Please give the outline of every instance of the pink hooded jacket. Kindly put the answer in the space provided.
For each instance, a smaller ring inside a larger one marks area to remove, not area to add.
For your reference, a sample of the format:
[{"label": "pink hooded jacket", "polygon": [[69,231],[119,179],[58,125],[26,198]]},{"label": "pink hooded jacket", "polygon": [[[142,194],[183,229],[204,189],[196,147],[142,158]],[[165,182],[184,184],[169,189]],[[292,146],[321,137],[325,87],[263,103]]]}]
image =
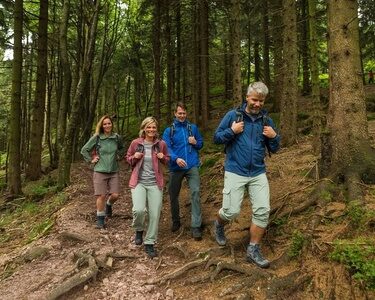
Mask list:
[{"label": "pink hooded jacket", "polygon": [[[167,165],[170,159],[170,155],[169,155],[166,143],[162,140],[156,138],[152,147],[152,159],[153,167],[156,177],[157,186],[162,190],[164,186],[164,181],[163,170],[161,166],[160,162],[165,165]],[[144,157],[138,159],[134,158],[134,154],[139,146],[144,144],[144,138],[138,138],[133,140],[128,148],[126,156],[126,160],[130,165],[132,167],[132,171],[129,182],[129,187],[135,188],[138,183],[139,175],[139,171],[142,165]],[[163,158],[159,160],[156,156],[158,152],[162,152],[164,154]]]}]

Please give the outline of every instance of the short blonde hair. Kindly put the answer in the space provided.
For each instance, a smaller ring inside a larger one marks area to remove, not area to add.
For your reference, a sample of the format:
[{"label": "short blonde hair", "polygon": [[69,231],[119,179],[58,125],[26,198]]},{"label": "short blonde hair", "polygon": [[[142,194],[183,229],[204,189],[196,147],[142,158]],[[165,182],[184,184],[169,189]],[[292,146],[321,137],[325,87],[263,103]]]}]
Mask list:
[{"label": "short blonde hair", "polygon": [[[157,120],[153,117],[146,117],[142,122],[140,126],[139,137],[145,138],[145,128],[150,125],[150,124],[155,123],[155,124],[158,129],[158,124]],[[158,133],[155,135],[158,136]]]},{"label": "short blonde hair", "polygon": [[113,130],[113,122],[112,118],[108,115],[105,115],[101,117],[96,126],[95,133],[95,134],[99,135],[100,133],[104,133],[103,124],[103,123],[105,119],[109,119],[111,121],[112,125],[112,132]]}]

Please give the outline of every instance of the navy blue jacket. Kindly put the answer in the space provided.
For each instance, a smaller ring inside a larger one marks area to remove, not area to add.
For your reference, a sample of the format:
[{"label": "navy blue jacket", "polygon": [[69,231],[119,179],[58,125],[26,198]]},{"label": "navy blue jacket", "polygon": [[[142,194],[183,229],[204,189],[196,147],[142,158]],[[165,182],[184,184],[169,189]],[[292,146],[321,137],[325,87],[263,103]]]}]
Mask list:
[{"label": "navy blue jacket", "polygon": [[[246,102],[239,111],[243,114],[244,127],[244,131],[236,135],[231,128],[233,121],[237,121],[237,115],[235,109],[228,112],[224,117],[215,132],[214,137],[214,142],[217,144],[225,144],[226,150],[225,171],[231,172],[241,176],[252,177],[266,172],[264,160],[266,153],[266,142],[268,142],[270,152],[275,153],[279,149],[280,143],[280,137],[279,133],[275,138],[271,139],[266,138],[263,134],[263,117],[266,113],[263,109],[254,120],[244,111],[246,104]],[[266,125],[271,127],[276,131],[274,123],[271,118],[267,117],[268,124]]]},{"label": "navy blue jacket", "polygon": [[[196,146],[188,143],[189,132],[188,131],[188,121],[181,122],[175,119],[173,122],[174,126],[173,135],[171,135],[171,126],[166,128],[163,134],[163,139],[166,143],[168,147],[168,151],[171,157],[169,165],[171,171],[183,170],[188,170],[194,167],[200,166],[199,151],[203,146],[203,139],[199,131],[197,125],[190,123],[192,134],[195,138],[197,142]],[[185,160],[188,165],[184,168],[179,167],[176,162],[177,158],[181,158]]]}]

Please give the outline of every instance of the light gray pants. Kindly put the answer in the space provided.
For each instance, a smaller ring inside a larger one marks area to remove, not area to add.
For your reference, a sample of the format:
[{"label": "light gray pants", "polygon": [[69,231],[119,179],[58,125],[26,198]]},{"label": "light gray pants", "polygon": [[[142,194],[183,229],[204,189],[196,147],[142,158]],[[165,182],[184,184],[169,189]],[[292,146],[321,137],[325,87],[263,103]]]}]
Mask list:
[{"label": "light gray pants", "polygon": [[163,195],[162,190],[159,189],[157,185],[153,185],[149,186],[138,183],[135,188],[131,189],[133,208],[132,207],[133,218],[133,222],[132,226],[137,231],[143,231],[145,227],[145,222],[146,212],[148,215],[148,225],[146,234],[144,240],[144,244],[154,244],[157,238],[160,215],[162,204],[162,197]]},{"label": "light gray pants", "polygon": [[245,188],[247,188],[249,193],[252,206],[252,223],[262,228],[267,227],[270,210],[270,194],[268,180],[265,173],[259,175],[254,177],[248,177],[242,176],[226,171],[224,175],[224,179],[223,200],[222,207],[219,211],[219,216],[224,220],[229,221],[234,219],[239,215],[244,195]]}]

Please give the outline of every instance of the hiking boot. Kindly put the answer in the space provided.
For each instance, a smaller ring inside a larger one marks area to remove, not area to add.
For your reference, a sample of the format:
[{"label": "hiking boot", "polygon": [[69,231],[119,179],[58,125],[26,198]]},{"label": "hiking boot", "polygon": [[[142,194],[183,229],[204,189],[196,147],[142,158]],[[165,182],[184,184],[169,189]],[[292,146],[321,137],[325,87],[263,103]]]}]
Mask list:
[{"label": "hiking boot", "polygon": [[96,228],[100,229],[104,229],[105,227],[105,216],[97,216],[97,223]]},{"label": "hiking boot", "polygon": [[154,245],[152,244],[146,244],[145,247],[145,251],[147,254],[151,259],[157,256],[157,253],[155,249],[154,250]]},{"label": "hiking boot", "polygon": [[269,261],[262,256],[260,249],[259,244],[254,244],[256,245],[248,245],[247,250],[247,261],[255,263],[258,267],[263,268],[268,268],[270,265]]},{"label": "hiking boot", "polygon": [[173,222],[171,229],[172,232],[175,232],[179,230],[181,226],[181,223],[179,222]]},{"label": "hiking boot", "polygon": [[225,234],[224,225],[221,225],[216,219],[214,222],[214,231],[216,242],[221,246],[225,246],[227,241]]},{"label": "hiking boot", "polygon": [[202,240],[202,232],[200,227],[192,227],[191,229],[192,237],[195,238],[193,239],[198,241]]},{"label": "hiking boot", "polygon": [[106,216],[110,218],[112,217],[112,205],[110,205],[106,203],[105,212]]},{"label": "hiking boot", "polygon": [[143,231],[136,231],[135,241],[135,245],[141,245],[143,242]]}]

